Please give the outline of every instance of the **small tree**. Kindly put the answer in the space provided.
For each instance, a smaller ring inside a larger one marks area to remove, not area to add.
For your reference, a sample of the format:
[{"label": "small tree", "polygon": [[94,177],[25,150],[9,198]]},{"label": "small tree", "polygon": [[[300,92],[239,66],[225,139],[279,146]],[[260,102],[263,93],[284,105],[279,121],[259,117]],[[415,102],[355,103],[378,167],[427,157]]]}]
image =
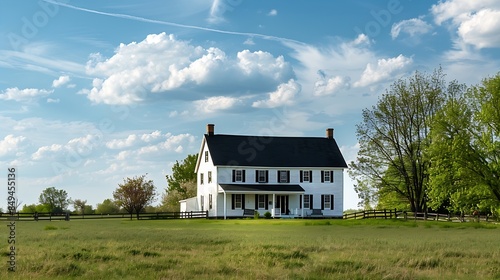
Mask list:
[{"label": "small tree", "polygon": [[85,214],[85,209],[87,201],[88,200],[75,199],[77,200],[72,201],[74,207],[76,211],[83,215]]},{"label": "small tree", "polygon": [[61,213],[66,209],[69,204],[68,193],[64,190],[58,190],[53,187],[49,187],[44,190],[41,194],[39,198],[39,202],[45,206],[49,212],[56,212]]},{"label": "small tree", "polygon": [[154,201],[156,196],[156,189],[154,185],[152,180],[145,180],[145,175],[137,177],[124,179],[124,183],[119,185],[119,187],[113,192],[113,196],[117,205],[124,208],[131,216],[132,220],[132,214],[136,213],[138,220],[139,218],[139,214],[143,209]]},{"label": "small tree", "polygon": [[112,214],[119,213],[120,211],[120,207],[115,204],[111,199],[105,199],[102,203],[98,203],[96,209],[96,214]]}]

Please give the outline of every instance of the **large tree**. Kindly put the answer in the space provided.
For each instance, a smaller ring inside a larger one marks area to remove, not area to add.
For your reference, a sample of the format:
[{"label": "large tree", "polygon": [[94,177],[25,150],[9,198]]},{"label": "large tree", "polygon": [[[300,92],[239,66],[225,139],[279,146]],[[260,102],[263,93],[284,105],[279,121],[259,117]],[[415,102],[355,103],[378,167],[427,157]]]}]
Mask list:
[{"label": "large tree", "polygon": [[156,189],[152,180],[146,180],[145,175],[124,179],[124,182],[113,192],[113,196],[116,204],[117,205],[124,208],[130,214],[132,220],[132,214],[136,212],[137,219],[139,219],[139,214],[143,209],[154,201],[156,197]]},{"label": "large tree", "polygon": [[198,154],[193,155],[188,155],[182,162],[176,161],[172,168],[172,175],[166,175],[168,187],[162,195],[161,207],[162,211],[179,211],[179,200],[181,200],[196,196],[196,175],[195,170]]},{"label": "large tree", "polygon": [[85,210],[87,201],[88,200],[76,199],[72,201],[73,207],[74,207],[76,212],[81,214],[83,215],[85,214]]},{"label": "large tree", "polygon": [[67,209],[67,207],[70,203],[67,192],[64,190],[59,190],[53,187],[48,187],[43,191],[39,197],[39,202],[44,205],[49,212],[62,212]]},{"label": "large tree", "polygon": [[495,77],[487,79],[479,86],[473,87],[464,95],[452,96],[435,118],[432,129],[433,146],[429,148],[428,152],[432,165],[429,171],[430,179],[429,197],[431,205],[435,206],[446,202],[450,211],[457,212],[471,212],[478,209],[485,211],[496,212],[500,201],[500,74]]},{"label": "large tree", "polygon": [[422,211],[426,209],[426,189],[428,182],[427,170],[430,162],[424,155],[424,151],[430,144],[428,137],[433,116],[440,108],[445,100],[447,89],[442,71],[438,69],[431,74],[416,72],[411,77],[395,81],[386,92],[372,108],[363,110],[361,123],[357,125],[357,135],[360,148],[356,162],[350,163],[350,175],[356,180],[355,189],[363,200],[368,198],[371,204],[378,199],[381,195],[390,194],[397,199],[405,199],[410,206],[411,211]]}]

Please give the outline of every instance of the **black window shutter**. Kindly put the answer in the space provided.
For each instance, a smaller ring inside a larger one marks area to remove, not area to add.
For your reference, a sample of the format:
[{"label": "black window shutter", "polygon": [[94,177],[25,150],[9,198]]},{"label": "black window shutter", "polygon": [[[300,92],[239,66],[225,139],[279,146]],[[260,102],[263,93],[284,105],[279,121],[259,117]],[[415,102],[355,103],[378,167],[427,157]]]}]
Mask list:
[{"label": "black window shutter", "polygon": [[334,171],[330,171],[330,182],[333,183],[334,181],[334,176],[333,178]]},{"label": "black window shutter", "polygon": [[304,171],[300,170],[300,182],[303,182],[303,172]]},{"label": "black window shutter", "polygon": [[321,174],[321,181],[323,184],[324,180],[324,172],[322,169]]},{"label": "black window shutter", "polygon": [[311,169],[309,172],[309,182],[313,182],[313,172]]},{"label": "black window shutter", "polygon": [[266,170],[266,178],[265,182],[268,183],[269,181],[269,172],[270,171]]},{"label": "black window shutter", "polygon": [[299,208],[302,209],[302,195],[299,195]]},{"label": "black window shutter", "polygon": [[321,195],[321,210],[324,210],[324,195]]},{"label": "black window shutter", "polygon": [[259,182],[259,178],[258,175],[259,171],[257,170],[255,170],[255,182]]},{"label": "black window shutter", "polygon": [[277,183],[280,183],[280,179],[281,181],[280,177],[281,171],[278,170],[277,173]]},{"label": "black window shutter", "polygon": [[290,183],[290,171],[286,171],[287,173],[287,183]]},{"label": "black window shutter", "polygon": [[233,211],[235,208],[235,194],[232,194],[231,196],[232,206]]},{"label": "black window shutter", "polygon": [[236,170],[233,169],[232,172],[232,182],[235,182],[236,177],[235,179],[236,176],[235,174],[236,172]]},{"label": "black window shutter", "polygon": [[313,195],[310,195],[309,202],[310,200],[310,209],[313,209]]},{"label": "black window shutter", "polygon": [[330,198],[331,207],[330,208],[332,211],[334,208],[334,195],[331,195]]},{"label": "black window shutter", "polygon": [[258,196],[259,195],[255,194],[255,209],[258,209]]},{"label": "black window shutter", "polygon": [[268,196],[266,193],[265,198],[265,209],[268,210]]},{"label": "black window shutter", "polygon": [[241,195],[242,199],[242,209],[245,209],[245,195],[243,194]]},{"label": "black window shutter", "polygon": [[245,182],[246,173],[245,170],[242,170],[242,182]]}]

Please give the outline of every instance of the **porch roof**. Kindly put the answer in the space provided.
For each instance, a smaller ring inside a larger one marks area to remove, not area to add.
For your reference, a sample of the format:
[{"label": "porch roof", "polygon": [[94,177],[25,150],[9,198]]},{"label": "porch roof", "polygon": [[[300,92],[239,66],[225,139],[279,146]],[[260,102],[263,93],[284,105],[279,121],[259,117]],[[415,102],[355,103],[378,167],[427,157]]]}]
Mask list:
[{"label": "porch roof", "polygon": [[225,192],[232,193],[303,193],[304,189],[300,185],[294,184],[218,184]]}]

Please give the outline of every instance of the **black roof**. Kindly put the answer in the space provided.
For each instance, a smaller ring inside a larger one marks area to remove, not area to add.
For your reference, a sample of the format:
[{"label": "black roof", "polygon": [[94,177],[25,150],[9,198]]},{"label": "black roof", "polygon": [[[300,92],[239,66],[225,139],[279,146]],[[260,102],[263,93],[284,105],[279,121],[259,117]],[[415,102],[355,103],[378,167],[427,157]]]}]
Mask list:
[{"label": "black roof", "polygon": [[292,184],[220,184],[221,188],[228,192],[304,192],[304,189],[300,185]]},{"label": "black roof", "polygon": [[253,136],[231,135],[216,134],[214,135],[205,135],[206,140],[214,165],[225,166],[244,166],[267,167],[336,167],[347,168],[347,165],[335,140],[321,137],[287,137],[265,136]]}]

